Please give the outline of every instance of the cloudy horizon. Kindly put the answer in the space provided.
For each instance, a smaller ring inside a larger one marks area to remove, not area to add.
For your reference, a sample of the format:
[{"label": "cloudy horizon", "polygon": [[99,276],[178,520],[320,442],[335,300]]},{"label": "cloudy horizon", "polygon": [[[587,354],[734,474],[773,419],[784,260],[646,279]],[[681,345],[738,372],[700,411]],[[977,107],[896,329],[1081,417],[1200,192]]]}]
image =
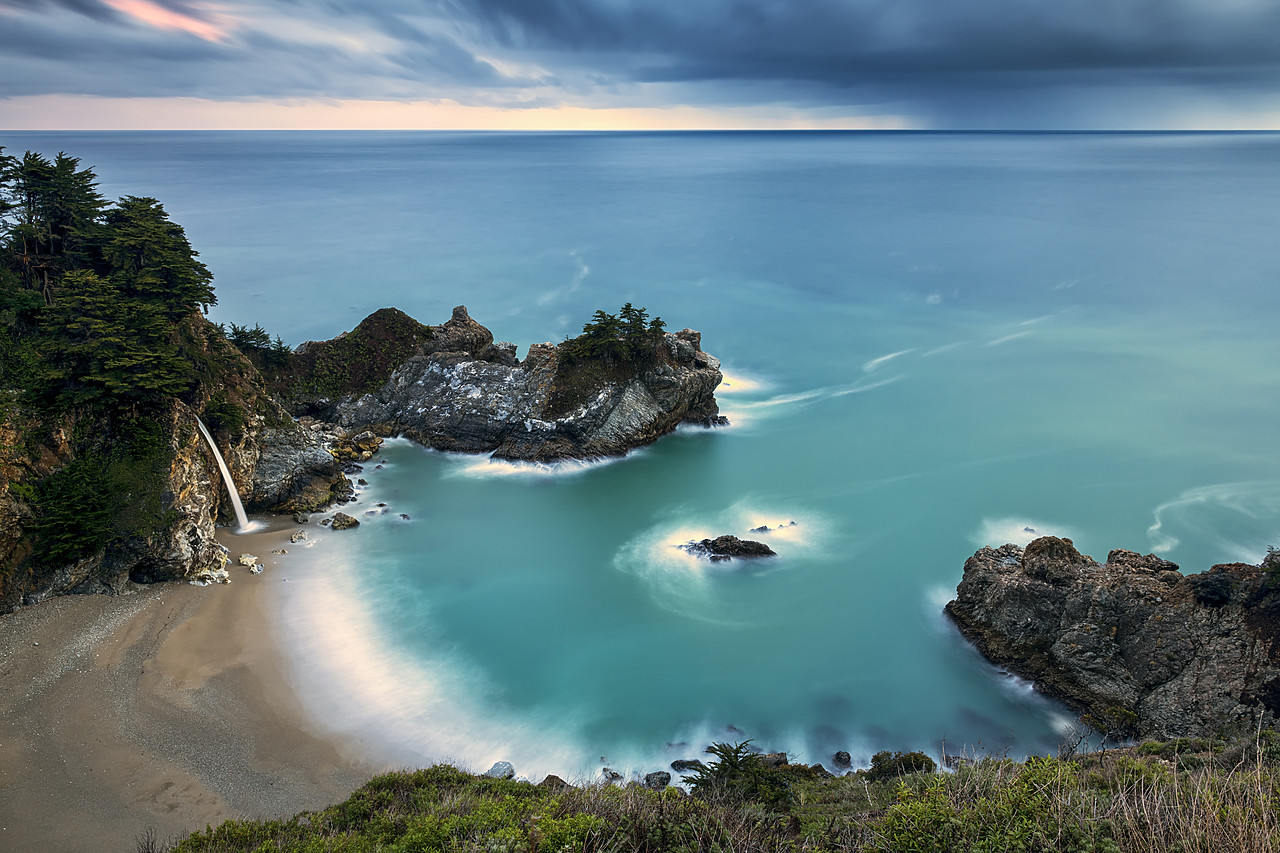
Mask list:
[{"label": "cloudy horizon", "polygon": [[1280,129],[1280,3],[1275,0],[1082,0],[1074,5],[1032,0],[802,0],[700,0],[676,4],[620,0],[384,0],[374,6],[343,0],[219,0],[0,0],[0,124],[10,129],[361,128],[596,129],[683,128],[1054,129]]}]

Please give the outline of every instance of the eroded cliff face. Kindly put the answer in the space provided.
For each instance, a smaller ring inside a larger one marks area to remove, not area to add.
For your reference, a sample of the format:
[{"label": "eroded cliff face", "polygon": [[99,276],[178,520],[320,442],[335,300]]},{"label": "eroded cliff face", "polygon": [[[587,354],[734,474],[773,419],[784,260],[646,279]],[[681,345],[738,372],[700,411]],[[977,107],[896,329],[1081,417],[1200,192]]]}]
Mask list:
[{"label": "eroded cliff face", "polygon": [[1022,549],[1014,545],[981,549],[967,560],[956,598],[945,609],[958,627],[991,662],[1034,681],[1040,689],[1095,717],[1120,707],[1136,714],[1135,734],[1167,737],[1212,735],[1227,726],[1273,724],[1280,709],[1280,595],[1260,566],[1223,564],[1198,575],[1182,575],[1175,564],[1150,555],[1114,549],[1102,565],[1077,551],[1070,540],[1043,536]]},{"label": "eroded cliff face", "polygon": [[443,451],[488,452],[501,459],[546,462],[564,459],[616,456],[651,442],[683,422],[711,425],[721,422],[713,392],[722,379],[717,359],[701,351],[700,333],[690,330],[665,334],[650,359],[639,365],[566,364],[564,351],[550,344],[534,344],[524,362],[517,362],[511,344],[492,344],[492,335],[459,306],[449,322],[433,328],[433,352],[408,359],[378,392],[346,399],[337,406],[334,420],[346,430],[371,429],[383,435],[403,434],[420,443]]}]

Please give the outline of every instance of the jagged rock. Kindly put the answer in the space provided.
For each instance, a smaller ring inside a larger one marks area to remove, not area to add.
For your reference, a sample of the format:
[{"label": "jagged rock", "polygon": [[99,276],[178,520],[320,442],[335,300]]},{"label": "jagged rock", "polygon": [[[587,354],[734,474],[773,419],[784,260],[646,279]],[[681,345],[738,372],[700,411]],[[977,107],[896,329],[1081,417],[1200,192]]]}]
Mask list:
[{"label": "jagged rock", "polygon": [[624,778],[622,774],[608,767],[603,767],[600,774],[606,783],[612,783],[620,781]]},{"label": "jagged rock", "polygon": [[538,783],[538,787],[547,789],[554,793],[559,793],[575,788],[559,777],[553,774],[548,774],[542,781]]},{"label": "jagged rock", "polygon": [[517,344],[504,341],[493,344],[492,352],[489,359],[498,364],[512,367],[517,366],[519,362],[516,356]]},{"label": "jagged rock", "polygon": [[767,525],[762,525],[755,528],[750,529],[749,532],[754,533],[766,533],[770,532],[771,528]]},{"label": "jagged rock", "polygon": [[852,764],[851,754],[846,751],[837,751],[833,756],[833,764],[838,768],[850,768]]},{"label": "jagged rock", "polygon": [[759,757],[760,762],[766,767],[776,767],[783,766],[788,764],[788,759],[786,753],[774,753],[770,754],[761,754]]},{"label": "jagged rock", "polygon": [[294,544],[308,539],[308,533],[304,530],[296,530],[290,536],[290,542]]},{"label": "jagged rock", "polygon": [[350,529],[359,526],[360,522],[353,517],[341,512],[337,512],[333,517],[331,523],[331,529],[336,531]]},{"label": "jagged rock", "polygon": [[668,786],[671,781],[671,774],[665,771],[655,771],[644,775],[643,780],[644,786],[652,790],[660,790]]},{"label": "jagged rock", "polygon": [[731,535],[724,535],[713,539],[706,539],[688,542],[678,547],[695,556],[707,557],[713,562],[727,561],[734,557],[743,558],[753,558],[777,555],[767,544],[751,540],[743,540]]},{"label": "jagged rock", "polygon": [[237,561],[239,565],[249,567],[253,566],[254,564],[258,562],[259,558],[251,554],[244,553],[239,556]]},{"label": "jagged rock", "polygon": [[1122,708],[1136,715],[1132,733],[1160,737],[1207,736],[1233,725],[1271,724],[1280,712],[1280,593],[1259,566],[1223,564],[1199,575],[1181,576],[1175,564],[1155,556],[1115,549],[1103,565],[1078,552],[1070,540],[1042,536],[1023,549],[1013,545],[978,550],[966,563],[956,598],[945,609],[960,630],[994,663],[1035,682],[1039,689],[1100,720]]},{"label": "jagged rock", "polygon": [[665,335],[650,360],[627,366],[571,363],[560,349],[550,344],[533,344],[525,361],[513,365],[492,346],[492,335],[468,316],[460,305],[449,322],[433,329],[431,350],[407,359],[376,392],[346,397],[336,405],[335,420],[348,430],[369,429],[382,434],[403,434],[426,446],[448,451],[491,452],[499,459],[538,461],[615,456],[651,442],[683,421],[698,423],[719,416],[713,392],[721,379],[718,360],[700,350],[700,334],[689,330]]},{"label": "jagged rock", "polygon": [[671,769],[682,774],[700,769],[705,766],[700,760],[694,759],[692,760],[680,759],[672,761],[670,765]]},{"label": "jagged rock", "polygon": [[485,777],[509,780],[515,777],[515,771],[513,765],[506,761],[498,761],[492,765],[490,769],[483,774]]},{"label": "jagged rock", "polygon": [[399,516],[401,520],[407,521],[411,520],[409,515],[402,512]]},{"label": "jagged rock", "polygon": [[305,524],[309,522],[309,517],[306,513],[300,512],[295,512],[292,517],[292,520],[297,524]]},{"label": "jagged rock", "polygon": [[331,443],[329,452],[335,459],[345,462],[365,462],[371,460],[382,444],[382,439],[373,433],[367,430],[353,436],[341,438]]}]

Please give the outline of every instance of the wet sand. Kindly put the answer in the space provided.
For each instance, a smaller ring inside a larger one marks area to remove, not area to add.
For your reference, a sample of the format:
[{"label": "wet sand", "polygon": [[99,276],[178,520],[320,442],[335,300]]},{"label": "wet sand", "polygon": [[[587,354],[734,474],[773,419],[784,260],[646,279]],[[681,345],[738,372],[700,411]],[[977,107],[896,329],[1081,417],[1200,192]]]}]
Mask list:
[{"label": "wet sand", "polygon": [[[368,765],[356,744],[342,743],[310,726],[288,685],[270,628],[269,586],[307,568],[305,549],[288,545],[288,527],[268,533],[222,538],[232,550],[231,584],[200,587],[177,583],[146,587],[122,596],[65,596],[0,617],[0,851],[134,851],[136,838],[151,827],[161,840],[229,818],[289,815],[338,802],[382,767]],[[233,562],[244,551],[259,555],[268,566],[259,576]],[[280,546],[291,551],[286,557],[268,554]]]}]

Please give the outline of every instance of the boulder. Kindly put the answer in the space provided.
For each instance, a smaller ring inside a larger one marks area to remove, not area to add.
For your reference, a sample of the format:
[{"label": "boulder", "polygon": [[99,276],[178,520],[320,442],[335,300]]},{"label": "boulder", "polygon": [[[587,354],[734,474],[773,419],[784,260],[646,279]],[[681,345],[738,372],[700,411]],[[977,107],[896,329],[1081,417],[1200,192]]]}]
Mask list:
[{"label": "boulder", "polygon": [[1041,536],[1024,549],[1012,544],[981,549],[966,561],[956,598],[945,609],[958,628],[993,663],[1034,682],[1037,688],[1096,720],[1128,720],[1125,734],[1170,738],[1212,735],[1225,727],[1271,725],[1280,713],[1280,592],[1260,566],[1224,564],[1197,575],[1182,576],[1168,560],[1121,549],[1113,550],[1103,565],[1080,553],[1069,539]]},{"label": "boulder", "polygon": [[331,524],[331,529],[336,530],[345,530],[359,526],[360,522],[355,518],[342,512],[338,512],[333,516]]},{"label": "boulder", "polygon": [[694,759],[692,760],[682,759],[672,761],[670,765],[671,769],[679,773],[683,774],[697,771],[705,766],[700,760]]},{"label": "boulder", "polygon": [[707,557],[713,562],[726,561],[733,558],[753,558],[777,555],[767,544],[751,540],[743,540],[731,535],[723,535],[713,539],[705,539],[686,543],[680,547],[687,552],[696,556]]},{"label": "boulder", "polygon": [[833,756],[833,764],[838,768],[850,768],[852,764],[851,755],[846,751],[837,751]]},{"label": "boulder", "polygon": [[665,771],[655,771],[644,775],[643,780],[644,786],[652,790],[660,790],[668,786],[671,781],[671,774]]}]

